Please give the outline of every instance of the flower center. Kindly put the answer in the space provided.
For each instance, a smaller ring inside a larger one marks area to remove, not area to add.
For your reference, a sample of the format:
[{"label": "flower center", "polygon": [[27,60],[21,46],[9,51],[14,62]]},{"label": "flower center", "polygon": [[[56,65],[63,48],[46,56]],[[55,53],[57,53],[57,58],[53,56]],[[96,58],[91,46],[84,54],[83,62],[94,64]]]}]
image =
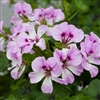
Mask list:
[{"label": "flower center", "polygon": [[47,68],[48,67],[44,66],[42,67],[45,72],[46,76],[50,76],[51,74],[52,67],[51,69],[51,67]]}]

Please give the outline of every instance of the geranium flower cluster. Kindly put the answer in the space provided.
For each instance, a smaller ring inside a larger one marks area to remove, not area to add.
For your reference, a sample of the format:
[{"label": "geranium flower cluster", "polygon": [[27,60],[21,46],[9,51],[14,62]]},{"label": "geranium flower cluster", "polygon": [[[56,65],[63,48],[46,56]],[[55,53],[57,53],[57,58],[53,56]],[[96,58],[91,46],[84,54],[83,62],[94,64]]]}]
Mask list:
[{"label": "geranium flower cluster", "polygon": [[[34,9],[34,11],[32,11],[32,9],[30,5],[26,3],[16,3],[14,7],[14,16],[12,16],[11,21],[13,25],[10,30],[12,34],[8,34],[3,30],[2,25],[3,27],[3,21],[0,22],[0,32],[2,36],[6,36],[8,37],[6,50],[7,58],[12,61],[11,62],[11,67],[8,68],[8,70],[11,70],[11,74],[12,78],[16,79],[20,78],[26,68],[29,68],[25,65],[27,65],[23,56],[25,54],[30,54],[34,56],[37,52],[34,50],[37,46],[43,52],[48,52],[47,55],[51,52],[51,55],[47,56],[43,55],[38,56],[31,61],[32,72],[29,72],[30,83],[35,84],[33,83],[37,83],[42,80],[43,80],[42,87],[41,85],[41,90],[45,93],[52,93],[53,89],[53,85],[52,81],[65,85],[73,83],[75,79],[74,75],[79,76],[80,76],[84,69],[90,72],[91,77],[95,77],[98,73],[98,68],[94,65],[100,65],[100,59],[99,61],[100,55],[100,40],[98,36],[97,36],[92,32],[91,31],[90,35],[85,35],[84,32],[73,25],[66,22],[63,22],[59,24],[58,22],[63,21],[65,17],[63,12],[59,9],[54,9],[53,7],[43,8]],[[4,51],[4,46],[5,38],[1,36],[0,40],[1,42],[0,47],[0,51]],[[50,39],[53,39],[55,45],[51,45],[49,40]],[[49,49],[47,51],[47,44],[49,45]],[[47,40],[46,42],[46,37],[47,38],[50,38]],[[79,46],[80,44],[80,48],[79,50]]]}]

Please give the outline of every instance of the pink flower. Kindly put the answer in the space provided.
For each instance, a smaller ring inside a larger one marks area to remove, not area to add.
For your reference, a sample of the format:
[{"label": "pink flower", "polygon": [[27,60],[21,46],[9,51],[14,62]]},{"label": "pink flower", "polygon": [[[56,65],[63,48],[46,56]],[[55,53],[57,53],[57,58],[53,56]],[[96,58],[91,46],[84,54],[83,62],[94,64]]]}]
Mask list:
[{"label": "pink flower", "polygon": [[62,13],[61,9],[55,9],[52,7],[48,7],[50,8],[46,8],[44,12],[44,15],[47,22],[47,25],[52,25],[56,22],[58,22],[64,20],[65,17],[63,11]]},{"label": "pink flower", "polygon": [[17,14],[26,14],[24,15],[31,14],[32,13],[32,9],[30,5],[26,3],[22,3],[18,2],[20,3],[16,3],[14,7],[14,13]]},{"label": "pink flower", "polygon": [[100,43],[100,40],[98,36],[92,32],[91,31],[90,35],[85,35],[86,39],[85,37],[85,41],[88,41],[86,42],[91,41],[94,43]]},{"label": "pink flower", "polygon": [[26,31],[26,27],[23,26],[21,22],[20,24],[17,24],[16,27],[14,25],[10,30],[12,34],[10,37],[11,38],[14,40],[16,40],[16,38],[17,38],[19,34],[24,33]]},{"label": "pink flower", "polygon": [[43,50],[47,49],[46,48],[45,41],[43,38],[41,38],[44,33],[46,32],[47,28],[47,26],[43,25],[39,26],[36,33],[36,30],[35,32],[34,25],[32,24],[30,24],[27,29],[27,32],[30,34],[25,33],[25,32],[18,35],[17,38],[17,43],[20,48],[22,48],[22,53],[27,53],[31,51],[34,45],[38,46],[39,47]]},{"label": "pink flower", "polygon": [[34,18],[37,18],[34,20],[38,20],[40,23],[41,24],[43,23],[41,22],[45,20],[47,24],[48,25],[52,25],[56,22],[58,22],[64,20],[64,16],[65,17],[63,12],[59,9],[54,9],[53,7],[49,7],[47,8],[43,9],[45,8],[37,9],[35,9],[34,12]]},{"label": "pink flower", "polygon": [[[11,75],[14,80],[19,79],[23,73],[25,69],[25,65],[21,65],[20,67],[18,66],[13,67],[13,70],[11,71]],[[8,70],[11,69],[10,66]]]},{"label": "pink flower", "polygon": [[59,25],[55,25],[52,30],[52,35],[54,39],[63,43],[64,44],[68,44],[73,42],[76,43],[81,42],[84,37],[84,34],[82,30],[77,28],[73,25],[68,25],[68,23],[66,22],[64,22]]},{"label": "pink flower", "polygon": [[16,43],[17,42],[11,41],[10,41],[7,46],[8,46],[7,49],[7,58],[12,61],[12,66],[17,66],[15,65],[20,66],[22,63],[22,57],[21,50]]},{"label": "pink flower", "polygon": [[14,15],[14,17],[13,15],[10,21],[12,24],[17,25],[21,24],[23,21],[18,15]]},{"label": "pink flower", "polygon": [[35,59],[32,63],[32,68],[34,72],[31,72],[29,73],[30,83],[37,83],[43,79],[41,78],[45,78],[41,87],[41,90],[45,93],[52,93],[53,89],[52,79],[53,80],[57,82],[62,84],[64,82],[59,78],[58,77],[60,76],[61,72],[61,67],[55,62],[53,57],[47,59],[47,60],[43,57],[37,57],[39,58],[35,58]]},{"label": "pink flower", "polygon": [[29,53],[32,49],[34,43],[34,39],[24,32],[24,33],[19,34],[17,37],[17,43],[18,47],[22,48],[22,54],[25,53]]},{"label": "pink flower", "polygon": [[54,56],[55,60],[62,68],[62,79],[64,80],[64,84],[67,85],[69,83],[73,83],[74,79],[74,75],[71,73],[75,73],[74,74],[79,76],[83,71],[83,70],[84,69],[79,66],[80,65],[82,61],[82,57],[79,51],[76,47],[73,46],[69,49],[64,48],[61,50],[56,49],[54,52]]},{"label": "pink flower", "polygon": [[100,59],[99,61],[100,55],[100,45],[97,43],[93,43],[93,41],[87,40],[89,41],[82,42],[81,45],[81,53],[83,54],[82,67],[86,70],[90,72],[91,76],[91,77],[95,77],[98,73],[98,68],[94,65],[93,64],[99,65],[100,63]]}]

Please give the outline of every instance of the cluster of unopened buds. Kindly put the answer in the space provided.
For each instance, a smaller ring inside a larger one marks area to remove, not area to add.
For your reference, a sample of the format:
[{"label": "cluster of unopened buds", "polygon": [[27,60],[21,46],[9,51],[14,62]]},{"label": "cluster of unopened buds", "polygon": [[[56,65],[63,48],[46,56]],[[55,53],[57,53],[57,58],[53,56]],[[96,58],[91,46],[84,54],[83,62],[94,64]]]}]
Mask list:
[{"label": "cluster of unopened buds", "polygon": [[[43,8],[34,9],[34,11],[32,11],[32,9],[30,5],[26,3],[18,3],[14,5],[14,16],[12,16],[11,21],[13,25],[10,30],[12,32],[8,34],[4,31],[2,27],[3,25],[3,21],[0,22],[0,33],[2,37],[0,37],[0,51],[5,52],[6,52],[7,58],[12,61],[11,62],[11,67],[8,68],[8,70],[11,70],[11,75],[15,80],[20,78],[23,73],[27,67],[28,66],[32,66],[32,72],[29,72],[28,76],[30,79],[30,83],[35,84],[33,83],[37,83],[42,80],[43,80],[43,85],[42,83],[41,90],[45,93],[52,93],[53,89],[53,85],[52,81],[65,85],[73,83],[75,79],[74,75],[80,76],[84,69],[90,72],[91,78],[95,77],[98,73],[98,68],[94,65],[100,65],[100,59],[99,61],[100,55],[100,41],[99,37],[92,32],[91,31],[90,35],[84,34],[84,32],[73,25],[63,21],[65,16],[63,12],[59,9],[54,9],[53,7]],[[27,64],[27,60],[23,57],[27,54],[27,59],[28,55],[29,57],[28,61],[29,65]],[[32,56],[36,55],[32,61],[30,59],[30,55]],[[6,40],[7,44],[6,49],[6,51],[4,45]],[[64,22],[59,22],[62,21]]]}]

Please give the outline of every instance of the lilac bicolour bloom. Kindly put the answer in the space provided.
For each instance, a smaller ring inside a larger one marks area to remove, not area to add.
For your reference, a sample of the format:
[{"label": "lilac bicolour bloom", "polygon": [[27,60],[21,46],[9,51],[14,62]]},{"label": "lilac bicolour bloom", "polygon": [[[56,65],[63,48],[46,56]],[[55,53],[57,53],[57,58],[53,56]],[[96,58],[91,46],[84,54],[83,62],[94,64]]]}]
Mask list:
[{"label": "lilac bicolour bloom", "polygon": [[63,12],[59,9],[54,9],[53,7],[49,7],[47,8],[35,9],[33,13],[34,13],[34,18],[37,18],[34,20],[38,20],[40,23],[41,25],[42,23],[42,21],[45,20],[47,24],[48,25],[52,25],[56,22],[58,22],[64,20],[65,17]]},{"label": "lilac bicolour bloom", "polygon": [[12,61],[12,66],[17,66],[15,65],[20,66],[22,64],[22,60],[21,47],[20,49],[15,41],[9,41],[7,47],[7,58]]},{"label": "lilac bicolour bloom", "polygon": [[77,28],[73,25],[68,25],[68,23],[66,22],[64,22],[58,25],[55,25],[53,28],[51,34],[52,32],[52,36],[56,41],[60,41],[62,44],[66,45],[70,43],[77,43],[82,41],[84,37],[84,34],[82,30]]},{"label": "lilac bicolour bloom", "polygon": [[[98,68],[94,65],[100,65],[100,59],[99,61],[100,55],[100,45],[99,44],[95,42],[96,43],[92,42],[95,40],[92,41],[88,39],[88,42],[87,39],[84,43],[83,41],[80,45],[81,47],[81,52],[83,55],[83,57],[82,64],[81,64],[84,69],[90,72],[91,76],[91,77],[95,77],[98,73]],[[93,38],[95,38],[94,36]]]},{"label": "lilac bicolour bloom", "polygon": [[48,28],[46,25],[40,25],[37,30],[37,33],[35,30],[31,25],[30,27],[29,34],[34,40],[34,44],[35,42],[34,46],[35,45],[42,49],[43,50],[47,49],[46,48],[45,40],[42,38],[43,34],[46,33],[46,32]]},{"label": "lilac bicolour bloom", "polygon": [[23,26],[21,22],[20,24],[16,24],[18,25],[12,27],[10,30],[12,34],[12,35],[9,36],[10,39],[15,40],[16,40],[18,35],[25,32],[26,31],[26,27]]},{"label": "lilac bicolour bloom", "polygon": [[16,41],[17,40],[10,37],[8,38],[10,38],[7,45],[7,49],[6,53],[7,51],[6,55],[9,60],[11,60],[11,67],[8,68],[8,70],[11,70],[11,75],[14,80],[21,78],[20,77],[23,73],[25,69],[25,65],[23,61],[22,60],[22,51],[20,47],[18,47],[18,45]]},{"label": "lilac bicolour bloom", "polygon": [[14,13],[18,15],[23,14],[25,15],[30,14],[32,13],[32,9],[30,5],[26,3],[19,3],[21,2],[17,3],[14,5]]},{"label": "lilac bicolour bloom", "polygon": [[47,25],[52,25],[56,22],[58,22],[64,20],[65,17],[63,11],[62,13],[61,9],[55,9],[52,7],[48,7],[50,8],[46,8],[44,12],[45,18],[46,22],[47,20]]},{"label": "lilac bicolour bloom", "polygon": [[61,50],[55,49],[54,54],[55,61],[61,66],[62,70],[62,78],[64,82],[65,86],[66,85],[69,83],[73,83],[74,81],[74,75],[72,74],[78,75],[76,76],[81,76],[79,75],[83,72],[83,68],[81,67],[80,66],[80,65],[82,61],[82,57],[80,51],[74,46],[73,46],[69,49],[64,48]]},{"label": "lilac bicolour bloom", "polygon": [[17,66],[9,67],[8,70],[11,70],[12,69],[11,73],[11,77],[15,80],[20,78],[23,73],[25,69],[25,65],[23,63],[21,66],[15,65]]},{"label": "lilac bicolour bloom", "polygon": [[87,35],[86,33],[85,38],[86,36],[85,41],[88,41],[86,42],[91,41],[94,43],[99,43],[100,45],[100,40],[98,36],[92,32],[91,31],[90,35]]},{"label": "lilac bicolour bloom", "polygon": [[22,50],[22,54],[25,53],[29,53],[32,49],[34,42],[33,38],[29,36],[29,35],[24,32],[25,33],[22,33],[18,35],[16,40],[17,42],[18,48],[19,46]]},{"label": "lilac bicolour bloom", "polygon": [[38,57],[34,59],[32,63],[32,68],[34,72],[31,72],[29,73],[30,83],[34,84],[32,83],[37,83],[43,79],[44,77],[43,85],[42,83],[41,90],[45,93],[52,93],[53,89],[53,87],[52,80],[61,84],[63,84],[63,83],[62,79],[58,78],[61,74],[62,70],[60,66],[55,62],[53,57],[48,58],[47,60],[43,57]]},{"label": "lilac bicolour bloom", "polygon": [[0,34],[4,33],[3,26],[3,21],[0,21]]},{"label": "lilac bicolour bloom", "polygon": [[43,38],[41,38],[44,33],[46,32],[47,28],[47,26],[45,25],[40,25],[37,30],[37,32],[35,31],[34,26],[32,23],[27,29],[27,30],[29,34],[25,33],[25,32],[18,35],[17,38],[17,43],[20,48],[22,48],[22,53],[27,53],[31,51],[34,45],[38,46],[39,47],[43,50],[47,49],[46,48],[45,41]]},{"label": "lilac bicolour bloom", "polygon": [[36,23],[39,22],[37,23],[41,25],[42,24],[47,24],[49,26],[46,34],[48,35],[46,36],[51,36],[51,31],[54,24],[54,23],[64,20],[65,17],[63,12],[59,9],[54,9],[52,6],[47,8],[36,9],[34,10],[33,15],[30,19],[33,19]]}]

